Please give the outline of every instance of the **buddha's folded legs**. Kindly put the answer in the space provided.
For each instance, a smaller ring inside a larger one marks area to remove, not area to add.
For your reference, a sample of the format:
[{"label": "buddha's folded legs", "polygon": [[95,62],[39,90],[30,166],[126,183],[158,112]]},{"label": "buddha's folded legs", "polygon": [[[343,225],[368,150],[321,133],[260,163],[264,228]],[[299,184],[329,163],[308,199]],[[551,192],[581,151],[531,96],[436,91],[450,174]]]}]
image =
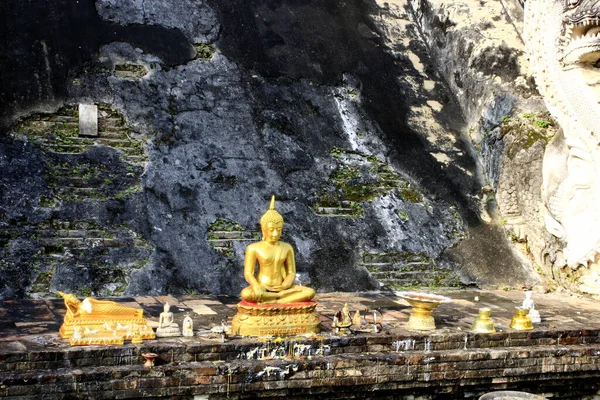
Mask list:
[{"label": "buddha's folded legs", "polygon": [[314,297],[315,291],[310,288],[298,285],[295,285],[290,288],[279,292],[264,291],[261,299],[257,299],[253,289],[249,286],[242,290],[241,294],[241,298],[246,301],[256,303],[280,303],[278,304],[309,301]]}]

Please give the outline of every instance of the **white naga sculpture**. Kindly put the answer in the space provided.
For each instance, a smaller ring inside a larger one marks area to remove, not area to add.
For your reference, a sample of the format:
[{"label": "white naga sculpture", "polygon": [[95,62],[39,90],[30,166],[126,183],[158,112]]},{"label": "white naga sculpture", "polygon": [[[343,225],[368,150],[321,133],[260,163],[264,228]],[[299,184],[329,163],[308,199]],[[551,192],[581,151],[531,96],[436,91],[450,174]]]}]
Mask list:
[{"label": "white naga sculpture", "polygon": [[583,266],[590,269],[583,274],[580,283],[580,291],[600,294],[599,264],[600,244],[600,66],[600,0],[526,0],[525,6],[524,36],[530,58],[530,64],[536,83],[548,109],[561,126],[562,131],[551,140],[546,149],[543,166],[543,194],[547,212],[545,219],[546,228],[563,243],[563,255],[569,267],[576,270]]}]

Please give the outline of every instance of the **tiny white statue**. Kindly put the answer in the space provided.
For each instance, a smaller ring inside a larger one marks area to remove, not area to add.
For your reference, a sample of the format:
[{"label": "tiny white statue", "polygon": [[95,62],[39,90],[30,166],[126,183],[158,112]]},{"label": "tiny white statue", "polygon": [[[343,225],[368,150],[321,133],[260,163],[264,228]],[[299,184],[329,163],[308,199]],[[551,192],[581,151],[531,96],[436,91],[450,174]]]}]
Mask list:
[{"label": "tiny white statue", "polygon": [[193,337],[194,333],[193,332],[193,322],[189,315],[186,315],[183,322],[183,336],[188,337]]},{"label": "tiny white statue", "polygon": [[530,309],[528,315],[531,319],[533,323],[540,323],[541,321],[541,317],[539,312],[535,309],[535,305],[533,300],[532,297],[532,291],[529,291],[525,292],[525,298],[522,304],[522,308]]},{"label": "tiny white statue", "polygon": [[160,314],[159,321],[159,326],[156,331],[156,337],[170,337],[181,336],[178,324],[174,322],[173,314],[170,310],[170,306],[167,301],[164,306],[164,311]]},{"label": "tiny white statue", "polygon": [[74,326],[73,328],[73,332],[72,336],[73,340],[80,340],[82,337],[81,331],[79,326]]}]

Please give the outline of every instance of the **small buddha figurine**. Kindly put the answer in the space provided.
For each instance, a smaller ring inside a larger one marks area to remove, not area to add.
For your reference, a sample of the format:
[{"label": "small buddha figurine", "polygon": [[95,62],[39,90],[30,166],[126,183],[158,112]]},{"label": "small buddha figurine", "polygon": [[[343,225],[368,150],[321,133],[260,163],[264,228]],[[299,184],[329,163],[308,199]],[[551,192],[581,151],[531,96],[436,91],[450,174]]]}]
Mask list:
[{"label": "small buddha figurine", "polygon": [[180,336],[180,333],[178,324],[174,322],[173,314],[170,310],[170,306],[167,301],[164,306],[164,311],[160,314],[159,319],[159,326],[156,330],[156,337],[171,337]]},{"label": "small buddha figurine", "polygon": [[[270,208],[261,218],[260,223],[263,237],[261,242],[251,243],[246,250],[244,268],[244,277],[249,286],[243,289],[240,295],[243,300],[252,303],[293,303],[310,301],[315,295],[314,289],[294,284],[296,276],[296,268],[293,248],[288,244],[279,240],[281,236],[283,227],[283,218],[275,209],[275,196],[271,200]],[[257,261],[259,266],[258,275],[255,277]]]},{"label": "small buddha figurine", "polygon": [[183,332],[182,332],[184,337],[192,337],[194,336],[193,329],[193,322],[189,315],[186,315],[183,322]]},{"label": "small buddha figurine", "polygon": [[533,323],[540,323],[541,321],[541,317],[539,313],[540,312],[535,309],[535,305],[534,302],[532,298],[532,291],[526,291],[525,294],[525,298],[522,304],[522,308],[530,309],[528,315],[531,319]]},{"label": "small buddha figurine", "polygon": [[359,310],[356,310],[355,314],[352,320],[352,324],[358,326],[356,327],[360,327],[362,324],[362,318]]},{"label": "small buddha figurine", "polygon": [[351,320],[349,308],[347,303],[345,303],[342,309],[341,314],[342,318],[341,319],[341,323],[345,325],[347,324],[350,325],[352,324],[352,320]]}]

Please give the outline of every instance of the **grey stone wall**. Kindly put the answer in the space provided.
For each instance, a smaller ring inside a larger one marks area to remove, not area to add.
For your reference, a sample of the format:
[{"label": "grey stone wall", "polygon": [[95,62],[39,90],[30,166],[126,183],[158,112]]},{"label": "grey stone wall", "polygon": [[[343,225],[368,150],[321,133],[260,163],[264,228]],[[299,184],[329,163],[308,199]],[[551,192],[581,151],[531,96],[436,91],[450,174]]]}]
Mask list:
[{"label": "grey stone wall", "polygon": [[[11,11],[16,14],[7,28],[15,42],[14,57],[5,67],[11,82],[2,84],[8,100],[2,114],[1,168],[11,172],[0,177],[0,250],[2,259],[0,297],[42,296],[57,290],[97,295],[180,293],[236,294],[243,286],[242,267],[245,245],[259,237],[257,223],[273,193],[286,223],[283,238],[295,247],[300,281],[321,291],[443,286],[467,284],[518,286],[535,283],[535,273],[512,252],[501,228],[488,222],[481,208],[481,173],[459,109],[467,104],[458,96],[457,102],[433,66],[439,54],[424,42],[407,3],[345,2],[149,1],[133,3],[106,1],[56,2],[48,14],[39,9]],[[99,138],[80,137],[72,111],[77,103],[99,104]],[[491,74],[496,68],[482,54],[480,64]],[[514,58],[510,51],[496,56],[512,64]],[[42,48],[42,52],[19,53],[18,48]],[[45,30],[28,27],[44,22]]]},{"label": "grey stone wall", "polygon": [[542,289],[565,287],[573,289],[571,279],[560,272],[561,260],[556,260],[557,241],[547,231],[544,225],[543,201],[541,197],[542,177],[542,161],[547,143],[560,129],[548,113],[529,73],[528,60],[521,37],[523,18],[522,4],[518,1],[506,0],[496,2],[425,0],[410,2],[437,68],[444,77],[466,120],[466,131],[479,155],[485,182],[482,198],[491,219],[502,225],[506,235],[515,248],[544,278]]}]

